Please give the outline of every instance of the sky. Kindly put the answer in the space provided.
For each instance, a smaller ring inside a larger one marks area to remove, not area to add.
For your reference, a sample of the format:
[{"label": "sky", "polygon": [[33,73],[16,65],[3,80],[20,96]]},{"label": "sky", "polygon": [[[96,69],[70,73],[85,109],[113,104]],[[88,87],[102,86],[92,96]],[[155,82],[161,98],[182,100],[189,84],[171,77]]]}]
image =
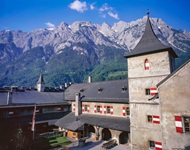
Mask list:
[{"label": "sky", "polygon": [[101,24],[106,21],[111,26],[115,23],[121,21],[129,22],[134,21],[141,18],[146,15],[148,8],[150,13],[150,17],[155,18],[160,18],[170,26],[171,26],[175,29],[185,29],[190,32],[190,0],[0,0],[0,30],[21,30],[25,32],[32,31],[38,29],[47,28],[51,27],[52,28],[56,27],[62,23],[60,22],[64,22],[70,25],[71,24],[76,21],[89,21],[92,23],[96,23]]}]

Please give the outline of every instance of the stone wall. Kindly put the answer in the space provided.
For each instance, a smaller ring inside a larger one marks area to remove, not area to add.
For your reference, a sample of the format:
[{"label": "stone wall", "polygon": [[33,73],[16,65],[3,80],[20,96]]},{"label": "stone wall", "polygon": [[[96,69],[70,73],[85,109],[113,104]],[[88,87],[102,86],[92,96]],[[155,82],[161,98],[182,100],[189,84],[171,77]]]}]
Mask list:
[{"label": "stone wall", "polygon": [[[186,145],[190,145],[190,132],[185,132],[184,127],[183,117],[186,116],[190,117],[190,62],[187,64],[168,79],[158,87],[159,89],[160,100],[161,110],[161,115],[163,134],[163,148],[166,149],[184,149]],[[176,132],[175,117],[176,116],[180,116],[182,119],[183,132],[181,133]]]}]

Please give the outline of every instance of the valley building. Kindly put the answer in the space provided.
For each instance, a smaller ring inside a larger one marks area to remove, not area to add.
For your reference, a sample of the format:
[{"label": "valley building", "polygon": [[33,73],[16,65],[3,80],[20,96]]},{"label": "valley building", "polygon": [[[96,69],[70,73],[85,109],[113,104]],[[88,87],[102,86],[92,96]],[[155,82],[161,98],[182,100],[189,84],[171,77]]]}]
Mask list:
[{"label": "valley building", "polygon": [[95,82],[94,83],[90,82],[89,83],[73,84],[65,90],[65,100],[69,102],[72,106],[72,112],[66,116],[58,120],[55,125],[59,126],[66,136],[73,138],[79,138],[83,137],[90,136],[95,140],[106,140],[115,139],[117,143],[124,144],[129,143],[130,131],[130,121],[129,116],[130,116],[128,96],[128,84],[127,80],[119,80],[115,81]]},{"label": "valley building", "polygon": [[36,135],[43,132],[50,131],[55,127],[54,124],[57,120],[58,119],[66,115],[70,110],[70,106],[64,99],[64,94],[63,89],[56,88],[45,88],[45,83],[43,79],[43,76],[41,75],[37,83],[37,89],[33,88],[28,88],[24,87],[21,89],[15,86],[9,87],[5,87],[0,89],[0,123],[1,121],[0,128],[0,133],[3,133],[8,134],[9,131],[13,133],[16,129],[21,128],[28,131],[29,133],[33,133],[31,131],[32,122],[32,118],[34,111],[34,106],[36,106],[35,125],[35,131]]},{"label": "valley building", "polygon": [[109,81],[105,82],[72,84],[65,92],[65,99],[72,104],[72,112],[66,116],[57,121],[56,124],[68,137],[79,138],[90,135],[94,137],[95,140],[106,140],[113,139],[119,144],[130,144],[132,150],[146,150],[150,149],[159,150],[185,150],[190,149],[190,75],[190,61],[187,62],[175,71],[175,59],[177,56],[173,49],[161,43],[156,36],[152,28],[149,17],[148,15],[144,33],[141,39],[134,49],[125,55],[128,62],[128,80]]}]

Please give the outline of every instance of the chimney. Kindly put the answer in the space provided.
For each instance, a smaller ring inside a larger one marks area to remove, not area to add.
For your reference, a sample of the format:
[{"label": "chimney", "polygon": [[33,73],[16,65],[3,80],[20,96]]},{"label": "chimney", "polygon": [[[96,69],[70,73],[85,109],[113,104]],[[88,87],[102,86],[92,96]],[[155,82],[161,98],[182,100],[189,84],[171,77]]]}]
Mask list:
[{"label": "chimney", "polygon": [[7,97],[7,105],[11,105],[12,103],[12,93],[13,92],[9,91]]},{"label": "chimney", "polygon": [[81,110],[82,105],[81,107],[80,93],[76,93],[75,100],[75,116],[79,116],[82,112],[82,108]]},{"label": "chimney", "polygon": [[91,83],[92,81],[92,76],[88,76],[88,83]]},{"label": "chimney", "polygon": [[69,87],[68,86],[66,82],[65,84],[65,88]]}]

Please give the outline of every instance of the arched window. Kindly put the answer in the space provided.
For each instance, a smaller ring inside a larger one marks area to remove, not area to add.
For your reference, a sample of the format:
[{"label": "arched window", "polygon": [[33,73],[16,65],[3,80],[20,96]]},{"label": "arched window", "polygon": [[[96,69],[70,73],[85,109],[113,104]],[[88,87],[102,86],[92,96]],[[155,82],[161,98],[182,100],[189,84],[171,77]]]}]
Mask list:
[{"label": "arched window", "polygon": [[147,58],[144,63],[145,70],[149,70],[150,69],[149,60]]}]

